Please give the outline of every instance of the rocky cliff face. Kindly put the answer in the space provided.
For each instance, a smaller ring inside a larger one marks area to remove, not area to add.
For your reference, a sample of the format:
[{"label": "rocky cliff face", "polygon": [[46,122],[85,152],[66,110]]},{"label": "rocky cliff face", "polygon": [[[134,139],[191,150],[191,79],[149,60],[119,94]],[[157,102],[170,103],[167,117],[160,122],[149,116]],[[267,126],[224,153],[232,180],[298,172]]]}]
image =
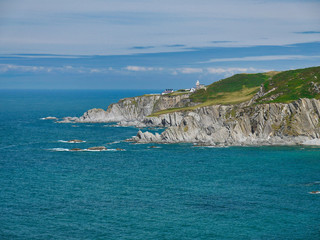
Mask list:
[{"label": "rocky cliff face", "polygon": [[133,140],[139,142],[149,142],[170,143],[183,142],[198,143],[212,145],[254,145],[283,144],[287,145],[294,144],[300,144],[317,143],[320,136],[320,101],[315,99],[300,99],[289,104],[275,103],[246,106],[240,105],[227,106],[217,105],[199,108],[193,111],[187,112],[177,112],[169,116],[160,116],[159,119],[175,119],[170,126],[161,135],[157,134],[155,135],[148,132],[143,133],[140,130],[137,135]]},{"label": "rocky cliff face", "polygon": [[[145,124],[153,125],[154,124],[145,118],[153,113],[170,108],[175,108],[187,106],[190,104],[189,94],[185,94],[173,96],[169,95],[155,95],[147,95],[136,97],[122,99],[117,103],[111,104],[106,111],[102,109],[92,109],[87,111],[80,118],[74,117],[66,117],[62,122],[66,123],[69,122],[89,122],[93,123],[106,122],[117,122],[123,125],[145,126]],[[154,120],[158,125],[162,125],[158,120]]]},{"label": "rocky cliff face", "polygon": [[133,141],[144,143],[150,142],[169,143],[186,142],[213,145],[262,145],[283,144],[287,145],[294,144],[320,144],[320,101],[315,99],[300,99],[288,104],[280,103],[256,104],[255,101],[264,95],[270,93],[273,89],[266,93],[262,86],[259,91],[250,101],[235,105],[215,105],[198,108],[192,111],[178,111],[171,113],[163,114],[156,117],[147,117],[153,113],[170,108],[184,107],[192,105],[187,94],[174,96],[164,95],[148,95],[137,97],[123,99],[116,103],[110,105],[106,111],[102,109],[91,109],[78,118],[65,118],[63,122],[116,122],[123,126],[133,125],[137,127],[154,126],[166,127],[167,128],[161,135],[144,132],[139,131],[136,137],[132,138]]}]

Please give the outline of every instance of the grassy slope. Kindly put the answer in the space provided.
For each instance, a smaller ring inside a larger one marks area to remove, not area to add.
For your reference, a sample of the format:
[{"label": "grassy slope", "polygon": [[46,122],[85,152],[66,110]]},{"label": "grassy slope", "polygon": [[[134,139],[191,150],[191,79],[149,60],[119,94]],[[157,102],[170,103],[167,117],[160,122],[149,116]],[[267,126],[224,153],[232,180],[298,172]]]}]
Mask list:
[{"label": "grassy slope", "polygon": [[190,96],[193,102],[208,102],[208,101],[212,104],[233,104],[249,100],[258,90],[261,84],[265,82],[269,77],[265,74],[260,73],[256,74],[237,74],[233,76],[213,83],[207,87],[207,91],[203,89],[196,92]]},{"label": "grassy slope", "polygon": [[[259,99],[259,103],[272,102],[289,102],[301,98],[320,98],[320,95],[311,91],[311,81],[320,84],[320,67],[314,67],[303,69],[293,70],[282,72],[275,72],[251,74],[237,74],[231,77],[215,82],[208,86],[206,90],[202,89],[192,94],[190,97],[191,101],[200,103],[199,105],[191,107],[177,108],[168,109],[154,113],[150,116],[157,116],[161,114],[169,113],[177,111],[194,110],[195,108],[217,104],[236,104],[250,100],[258,91],[261,84],[264,84],[266,92],[276,87],[276,90],[265,96]],[[266,100],[269,96],[279,94],[280,96],[271,101]]]},{"label": "grassy slope", "polygon": [[[320,84],[320,67],[314,67],[310,68],[285,71],[277,74],[264,84],[265,90],[267,92],[275,87],[276,89],[267,95],[259,99],[259,103],[268,102],[281,102],[286,103],[301,98],[315,98],[319,99],[320,98],[319,94],[317,94],[311,90],[311,82],[315,83]],[[276,94],[282,94],[272,101],[265,101],[265,99]]]}]

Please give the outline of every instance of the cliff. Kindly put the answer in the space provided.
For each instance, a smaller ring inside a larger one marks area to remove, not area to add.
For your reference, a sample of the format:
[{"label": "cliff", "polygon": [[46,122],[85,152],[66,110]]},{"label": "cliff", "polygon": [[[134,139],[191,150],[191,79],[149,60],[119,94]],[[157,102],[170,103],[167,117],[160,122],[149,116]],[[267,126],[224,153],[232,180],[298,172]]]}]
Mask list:
[{"label": "cliff", "polygon": [[[155,125],[146,117],[154,113],[168,109],[186,107],[190,105],[196,105],[190,102],[189,93],[183,93],[185,94],[171,95],[159,95],[161,94],[146,95],[135,97],[122,99],[118,102],[110,105],[107,110],[94,108],[87,111],[80,117],[66,117],[60,122],[65,123],[73,122],[88,123],[101,123],[116,122],[124,126],[132,125],[134,126],[138,126]],[[159,122],[158,125],[162,125]],[[153,121],[157,122],[156,120]]]},{"label": "cliff", "polygon": [[140,131],[132,140],[144,143],[148,142],[169,143],[185,142],[209,145],[281,145],[304,144],[310,144],[317,143],[320,136],[320,101],[315,99],[300,99],[288,104],[278,103],[274,103],[255,105],[244,107],[241,105],[228,106],[216,105],[200,108],[193,111],[176,113],[175,119],[180,119],[171,126],[167,128],[161,135],[147,132],[144,133]]},{"label": "cliff", "polygon": [[239,74],[212,84],[207,87],[192,94],[179,92],[166,95],[147,95],[123,99],[118,102],[109,106],[107,110],[99,109],[91,109],[79,118],[65,118],[63,122],[116,122],[120,125],[125,126],[133,125],[137,127],[154,126],[166,127],[165,131],[161,134],[139,131],[136,137],[130,140],[143,143],[153,142],[166,143],[188,142],[209,145],[263,145],[320,144],[320,92],[319,87],[320,67],[289,71],[252,74]]}]

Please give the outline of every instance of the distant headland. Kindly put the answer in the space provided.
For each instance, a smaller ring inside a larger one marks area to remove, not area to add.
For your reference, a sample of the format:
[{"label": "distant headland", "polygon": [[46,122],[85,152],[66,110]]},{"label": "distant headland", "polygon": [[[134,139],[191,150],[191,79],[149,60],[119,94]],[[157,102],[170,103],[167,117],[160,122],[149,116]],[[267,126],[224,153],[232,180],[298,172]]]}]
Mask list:
[{"label": "distant headland", "polygon": [[196,87],[189,89],[183,89],[176,91],[168,90],[160,94],[152,94],[122,99],[117,103],[111,104],[107,110],[99,109],[91,109],[79,117],[67,117],[60,121],[64,123],[77,122],[115,122],[122,126],[135,126],[140,128],[154,126],[167,128],[162,134],[138,131],[138,135],[128,140],[143,143],[155,142],[160,143],[193,143],[203,145],[223,146],[238,145],[295,145],[299,144],[314,145],[320,145],[320,67],[307,68],[280,72],[271,72],[251,74],[237,74],[233,76],[213,83],[207,86],[201,85],[197,80]]}]

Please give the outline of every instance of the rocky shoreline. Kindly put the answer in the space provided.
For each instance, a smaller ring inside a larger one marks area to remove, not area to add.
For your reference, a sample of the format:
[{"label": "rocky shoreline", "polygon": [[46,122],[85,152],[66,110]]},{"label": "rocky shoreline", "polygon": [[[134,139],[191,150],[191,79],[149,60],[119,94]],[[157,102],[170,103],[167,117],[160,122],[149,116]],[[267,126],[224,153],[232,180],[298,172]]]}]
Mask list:
[{"label": "rocky shoreline", "polygon": [[262,145],[320,145],[320,101],[316,99],[299,99],[290,103],[274,103],[258,104],[254,101],[259,97],[265,94],[262,88],[250,101],[235,105],[215,105],[196,108],[191,111],[178,111],[157,116],[150,117],[150,115],[158,111],[173,108],[190,106],[198,104],[190,101],[188,94],[175,96],[147,95],[138,97],[122,99],[117,103],[111,104],[106,111],[102,109],[92,109],[88,111],[81,117],[65,117],[60,123],[101,123],[116,122],[120,126],[134,126],[139,128],[148,127],[165,127],[166,129],[162,134],[138,131],[137,135],[129,140],[140,143],[193,143],[214,146],[239,146]]},{"label": "rocky shoreline", "polygon": [[313,99],[300,99],[288,104],[276,103],[253,105],[244,107],[239,105],[227,106],[217,105],[200,108],[189,112],[179,112],[180,116],[173,119],[182,119],[169,127],[161,134],[153,134],[149,132],[138,132],[137,136],[133,138],[134,141],[141,142],[174,143],[180,142],[199,143],[211,145],[225,145],[230,146],[235,145],[239,146],[244,145],[295,145],[299,144],[316,145],[320,145],[320,125],[319,121],[320,117],[320,104],[319,100]]}]

